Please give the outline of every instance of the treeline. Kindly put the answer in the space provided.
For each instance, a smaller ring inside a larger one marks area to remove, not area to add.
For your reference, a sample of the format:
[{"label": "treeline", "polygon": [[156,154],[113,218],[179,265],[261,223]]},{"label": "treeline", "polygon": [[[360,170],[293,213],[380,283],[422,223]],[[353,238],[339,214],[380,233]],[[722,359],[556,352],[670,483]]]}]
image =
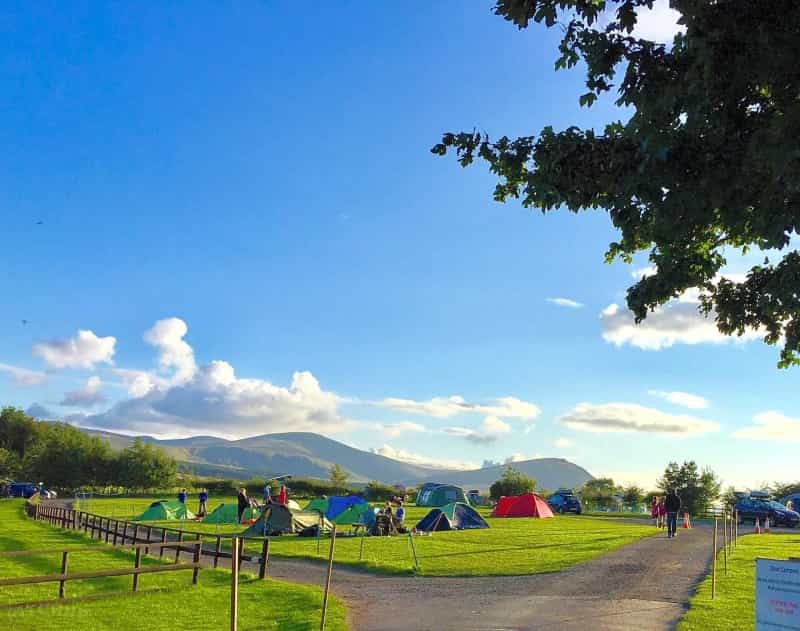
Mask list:
[{"label": "treeline", "polygon": [[[275,481],[268,482],[273,496],[277,495],[281,484],[286,484],[292,497],[312,497],[340,495],[356,495],[361,496],[370,501],[384,501],[390,497],[399,493],[398,489],[392,486],[373,481],[362,487],[357,487],[353,485],[343,485],[339,482],[333,483],[324,480],[298,477],[285,482]],[[260,498],[266,481],[257,478],[245,481],[226,479],[197,479],[191,481],[191,486],[196,489],[205,488],[213,495],[234,495],[242,486],[246,489],[249,496]]]},{"label": "treeline", "polygon": [[137,490],[169,487],[175,483],[177,469],[176,462],[163,451],[138,439],[129,447],[118,452],[113,451],[105,440],[90,436],[67,424],[37,421],[17,408],[5,407],[0,412],[0,478],[22,479],[36,483],[41,482],[48,488],[70,491],[81,488],[119,488]]}]

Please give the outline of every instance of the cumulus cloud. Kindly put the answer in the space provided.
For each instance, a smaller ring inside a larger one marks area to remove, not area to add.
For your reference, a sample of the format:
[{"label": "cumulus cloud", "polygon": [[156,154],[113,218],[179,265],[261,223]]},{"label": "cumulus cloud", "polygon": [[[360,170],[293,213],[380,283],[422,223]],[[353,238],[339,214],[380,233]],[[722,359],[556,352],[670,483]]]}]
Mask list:
[{"label": "cumulus cloud", "polygon": [[511,432],[511,426],[495,416],[490,416],[486,417],[482,423],[482,428],[486,433],[499,434],[507,433]]},{"label": "cumulus cloud", "polygon": [[382,447],[370,449],[371,452],[399,461],[424,467],[438,469],[461,470],[471,470],[479,468],[476,463],[464,461],[448,459],[444,459],[440,457],[431,457],[401,449],[397,449],[389,445],[384,444]]},{"label": "cumulus cloud", "polygon": [[578,302],[574,300],[567,298],[559,297],[554,298],[547,298],[546,301],[550,303],[561,307],[574,308],[580,308],[584,306],[583,303]]},{"label": "cumulus cloud", "polygon": [[698,395],[693,394],[680,391],[671,391],[649,390],[648,394],[665,400],[671,403],[691,409],[704,409],[709,407],[708,400]]},{"label": "cumulus cloud", "polygon": [[748,341],[762,337],[757,331],[747,331],[741,336],[726,336],[719,332],[712,316],[706,317],[698,311],[696,301],[689,298],[672,301],[648,314],[646,319],[639,324],[635,324],[632,312],[615,304],[609,305],[601,314],[602,335],[605,340],[617,346],[628,344],[644,350],[658,350],[678,344],[727,343],[735,340]]},{"label": "cumulus cloud", "polygon": [[147,371],[132,369],[115,368],[112,372],[120,377],[127,388],[128,394],[131,398],[137,398],[142,397],[149,393],[153,388],[160,386],[164,387],[167,386],[167,380],[162,378]]},{"label": "cumulus cloud", "polygon": [[144,333],[143,338],[147,343],[157,348],[159,352],[158,363],[162,371],[173,371],[172,382],[177,384],[189,382],[195,374],[197,368],[192,347],[183,339],[189,330],[185,322],[179,318],[172,317],[157,321],[152,328]]},{"label": "cumulus cloud", "polygon": [[780,443],[800,443],[800,418],[789,417],[778,411],[766,411],[756,415],[753,419],[753,425],[738,430],[734,433],[734,437],[745,439],[772,441]]},{"label": "cumulus cloud", "polygon": [[60,405],[64,406],[79,407],[91,407],[97,405],[106,401],[106,397],[102,394],[101,390],[103,383],[99,376],[91,376],[81,388],[65,393]]},{"label": "cumulus cloud", "polygon": [[90,369],[99,363],[113,363],[116,339],[112,336],[100,337],[90,330],[79,330],[74,337],[66,339],[56,339],[34,344],[32,351],[34,356],[41,358],[49,366],[53,368],[77,368]]},{"label": "cumulus cloud", "polygon": [[719,424],[713,421],[686,415],[673,415],[654,409],[631,403],[615,403],[601,404],[581,403],[559,418],[562,424],[574,429],[593,432],[636,432],[686,436],[700,434],[719,430]]},{"label": "cumulus cloud", "polygon": [[554,446],[561,449],[570,447],[574,444],[570,439],[563,437],[558,437],[554,442]]},{"label": "cumulus cloud", "polygon": [[463,397],[455,395],[448,397],[436,397],[426,401],[397,398],[388,398],[374,402],[371,404],[384,408],[444,419],[463,413],[475,413],[502,418],[516,419],[525,422],[532,422],[537,418],[541,411],[539,407],[534,404],[512,397],[502,397],[487,403],[476,403],[466,401]]},{"label": "cumulus cloud", "polygon": [[0,371],[10,375],[13,383],[18,386],[26,387],[38,385],[46,379],[46,373],[35,371],[15,366],[8,364],[0,363]]}]

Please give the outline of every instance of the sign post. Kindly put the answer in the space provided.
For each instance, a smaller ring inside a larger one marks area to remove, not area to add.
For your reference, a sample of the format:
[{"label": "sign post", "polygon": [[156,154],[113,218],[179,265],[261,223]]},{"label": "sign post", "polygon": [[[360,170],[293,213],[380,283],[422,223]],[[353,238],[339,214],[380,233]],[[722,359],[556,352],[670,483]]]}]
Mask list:
[{"label": "sign post", "polygon": [[800,562],[793,560],[756,559],[756,566],[755,631],[800,631]]}]

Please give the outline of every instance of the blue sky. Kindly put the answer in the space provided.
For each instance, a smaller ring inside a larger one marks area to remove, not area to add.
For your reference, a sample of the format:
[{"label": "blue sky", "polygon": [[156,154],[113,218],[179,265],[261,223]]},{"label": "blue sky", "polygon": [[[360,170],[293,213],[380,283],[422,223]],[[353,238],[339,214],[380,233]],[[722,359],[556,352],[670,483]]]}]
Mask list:
[{"label": "blue sky", "polygon": [[[739,486],[792,477],[800,428],[797,370],[776,370],[777,351],[757,340],[725,342],[696,313],[690,296],[658,313],[645,328],[633,328],[624,307],[624,292],[646,259],[633,266],[603,264],[603,252],[615,235],[605,213],[543,215],[491,201],[492,179],[479,164],[467,170],[428,153],[443,131],[479,128],[493,136],[536,133],[544,126],[597,126],[627,115],[605,100],[590,109],[578,108],[582,72],[553,72],[557,34],[537,27],[521,33],[490,13],[491,1],[399,4],[340,2],[302,13],[292,4],[253,2],[230,8],[207,3],[121,5],[7,2],[0,9],[0,144],[0,224],[3,233],[0,324],[0,401],[83,424],[162,435],[211,434],[237,436],[288,430],[317,431],[351,444],[406,459],[465,466],[537,455],[566,457],[597,473],[650,484],[669,459],[694,458]],[[662,36],[673,28],[662,10],[649,23]],[[733,256],[731,273],[748,269]]]}]

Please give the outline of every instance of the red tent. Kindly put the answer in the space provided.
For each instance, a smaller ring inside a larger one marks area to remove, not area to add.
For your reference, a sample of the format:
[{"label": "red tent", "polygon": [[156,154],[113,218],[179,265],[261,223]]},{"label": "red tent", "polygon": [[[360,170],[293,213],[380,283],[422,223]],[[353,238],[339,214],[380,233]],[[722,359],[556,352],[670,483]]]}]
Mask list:
[{"label": "red tent", "polygon": [[526,517],[549,518],[554,516],[547,502],[541,497],[532,493],[526,493],[518,496],[505,496],[500,498],[495,508],[491,514],[494,517]]}]

